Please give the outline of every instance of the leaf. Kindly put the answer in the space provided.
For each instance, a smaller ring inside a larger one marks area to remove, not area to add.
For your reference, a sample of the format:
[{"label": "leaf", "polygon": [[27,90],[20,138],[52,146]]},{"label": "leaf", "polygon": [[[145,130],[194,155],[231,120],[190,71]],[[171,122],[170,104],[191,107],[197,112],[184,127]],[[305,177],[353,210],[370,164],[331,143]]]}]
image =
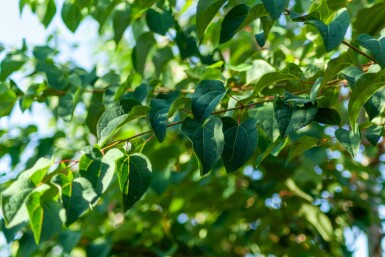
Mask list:
[{"label": "leaf", "polygon": [[369,99],[364,105],[364,107],[369,117],[369,120],[373,120],[375,117],[379,116],[384,108],[385,104],[385,89],[383,88],[381,89],[380,89],[372,95]]},{"label": "leaf", "polygon": [[146,13],[146,21],[148,26],[151,31],[159,34],[165,36],[167,32],[174,24],[174,19],[170,11],[163,10],[163,12],[161,13],[153,9],[148,9]]},{"label": "leaf", "polygon": [[1,201],[2,213],[6,222],[7,227],[12,227],[24,222],[27,216],[27,210],[25,204],[29,196],[34,189],[43,179],[52,163],[49,159],[40,158],[37,162],[32,168],[21,173],[16,181],[14,182],[2,192],[1,197]]},{"label": "leaf", "polygon": [[275,141],[270,143],[267,147],[264,152],[259,155],[258,156],[255,163],[255,167],[258,168],[261,164],[264,159],[269,155],[272,153],[273,149],[274,149],[281,144],[283,140],[279,139],[278,139]]},{"label": "leaf", "polygon": [[185,119],[182,125],[182,132],[188,136],[193,145],[194,152],[198,158],[199,162],[200,172],[201,176],[207,174],[215,165],[220,158],[224,148],[224,136],[222,130],[222,122],[219,118],[215,117],[211,117],[202,124],[196,120],[189,118]]},{"label": "leaf", "polygon": [[197,38],[200,43],[204,35],[204,33],[207,27],[219,10],[227,0],[199,0],[197,5],[196,14],[196,24]]},{"label": "leaf", "polygon": [[309,103],[301,107],[294,105],[295,106],[290,105],[287,101],[277,97],[274,102],[274,118],[278,125],[281,137],[285,137],[303,127],[309,124],[313,121],[318,109],[316,105]]},{"label": "leaf", "polygon": [[299,80],[302,72],[300,68],[297,65],[289,63],[285,68],[280,71],[274,72],[270,72],[265,74],[261,77],[259,79],[256,83],[254,87],[253,94],[257,95],[262,92],[263,89],[272,84],[275,83],[288,80]]},{"label": "leaf", "polygon": [[[86,154],[82,156],[79,162],[79,171],[81,176],[90,181],[95,191],[98,196],[102,195],[107,189],[112,180],[114,173],[116,165],[117,160],[123,157],[123,153],[117,149],[113,149],[109,151],[103,156],[99,149],[93,148],[91,152]],[[93,203],[98,199],[94,199]]]},{"label": "leaf", "polygon": [[123,194],[123,211],[125,212],[128,210],[142,197],[149,187],[151,182],[151,177],[152,171],[151,164],[147,157],[142,154],[137,153],[129,156],[125,156],[120,159],[117,172],[120,188]]},{"label": "leaf", "polygon": [[315,82],[312,87],[310,93],[309,99],[310,97],[310,99],[313,104],[315,103],[315,98],[316,100],[319,91],[321,87],[321,82],[323,78],[324,77],[319,77]]},{"label": "leaf", "polygon": [[222,117],[223,127],[224,141],[224,146],[222,154],[222,157],[227,173],[235,171],[241,167],[250,159],[256,148],[258,143],[258,132],[256,126],[257,120],[250,118],[238,125],[236,121],[229,117]]},{"label": "leaf", "polygon": [[40,187],[31,194],[28,199],[27,203],[27,207],[29,215],[31,228],[34,234],[35,241],[37,244],[41,241],[47,240],[57,233],[61,230],[62,220],[60,214],[62,207],[59,203],[51,199],[43,198],[43,194],[51,188],[47,184],[43,184],[46,186],[44,188]]},{"label": "leaf", "polygon": [[262,30],[262,31],[254,35],[259,46],[262,47],[264,46],[266,42],[271,29],[274,24],[274,20],[268,16],[262,16],[260,19]]},{"label": "leaf", "polygon": [[172,103],[170,109],[168,113],[168,118],[170,118],[174,115],[177,110],[187,105],[191,105],[191,98],[183,97],[179,97]]},{"label": "leaf", "polygon": [[158,48],[154,54],[152,59],[155,67],[156,75],[158,78],[161,74],[163,70],[164,71],[168,62],[174,58],[174,55],[170,46],[166,46],[163,48]]},{"label": "leaf", "polygon": [[251,8],[244,4],[239,4],[229,11],[222,22],[221,26],[220,37],[220,41],[219,39],[220,44],[224,43],[228,41],[239,31],[244,27],[256,19],[263,16],[267,15],[267,12],[263,4],[256,4]]},{"label": "leaf", "polygon": [[118,44],[122,38],[125,31],[132,21],[132,16],[131,9],[129,5],[124,5],[124,9],[116,9],[114,12],[112,16],[112,21],[114,32],[114,40],[116,44],[117,46]]},{"label": "leaf", "polygon": [[364,74],[363,70],[360,68],[356,66],[352,66],[345,68],[342,72],[342,74],[344,77],[348,82],[351,88],[353,89],[356,83],[360,76]]},{"label": "leaf", "polygon": [[348,49],[348,51],[333,59],[328,62],[328,65],[324,73],[323,72],[323,77],[322,82],[320,88],[322,88],[330,81],[341,71],[355,63],[355,56],[353,50]]},{"label": "leaf", "polygon": [[246,18],[248,14],[249,10],[248,6],[244,4],[239,4],[229,11],[226,15],[222,23],[221,27],[220,38],[220,42],[221,44],[228,41],[229,40],[235,35],[238,29]]},{"label": "leaf", "polygon": [[157,0],[138,0],[134,2],[136,5],[137,6],[141,9],[143,9],[141,10],[147,9],[154,5],[154,4],[159,1]]},{"label": "leaf", "polygon": [[382,37],[378,39],[376,39],[371,36],[367,34],[362,34],[358,36],[357,40],[359,44],[370,51],[374,58],[376,62],[377,63],[382,67],[380,68],[385,68],[385,37]]},{"label": "leaf", "polygon": [[360,133],[359,135],[358,125],[355,133],[352,131],[350,132],[346,130],[341,128],[335,131],[335,134],[337,139],[353,158],[358,152],[361,140]]},{"label": "leaf", "polygon": [[310,224],[314,226],[321,236],[325,241],[330,242],[333,238],[333,227],[331,222],[329,218],[316,207],[310,204],[302,204],[301,209],[300,207],[299,213],[300,215],[305,217],[305,218]]},{"label": "leaf", "polygon": [[374,146],[376,146],[382,135],[383,127],[384,126],[377,126],[373,125],[375,126],[371,126],[366,129],[365,136],[370,143]]},{"label": "leaf", "polygon": [[274,118],[274,108],[273,104],[269,103],[261,107],[257,107],[250,110],[249,113],[250,117],[251,117],[257,120],[257,124],[261,127],[262,132],[266,135],[271,142],[272,142],[276,141],[280,134],[279,131],[278,126]]},{"label": "leaf", "polygon": [[385,18],[385,3],[379,2],[367,8],[363,8],[359,10],[353,23],[353,28],[355,35],[359,35],[365,33],[371,35],[376,35],[384,28]]},{"label": "leaf", "polygon": [[385,85],[385,72],[383,70],[377,73],[366,73],[360,77],[352,91],[350,98],[348,107],[349,115],[349,119],[351,127],[354,128],[357,119],[359,114],[359,112],[364,105],[370,97]]},{"label": "leaf", "polygon": [[150,32],[146,32],[141,35],[136,41],[136,45],[133,50],[132,57],[133,65],[136,71],[137,71],[142,75],[144,75],[144,73],[147,57],[152,47],[152,46],[156,45],[156,42],[152,33]]},{"label": "leaf", "polygon": [[89,129],[92,134],[97,135],[97,125],[98,121],[102,115],[105,111],[105,105],[103,104],[104,100],[104,95],[99,93],[93,93],[90,102],[89,106],[87,108],[87,116],[85,122],[85,123]]},{"label": "leaf", "polygon": [[0,65],[0,81],[3,81],[7,79],[13,72],[17,71],[26,63],[27,59],[26,55],[24,53],[20,52],[16,52],[12,53],[8,53],[2,61]]},{"label": "leaf", "polygon": [[44,4],[38,9],[43,9],[44,7],[44,10],[38,10],[37,13],[38,16],[43,25],[44,25],[46,29],[51,22],[56,12],[56,5],[54,0],[46,0]]},{"label": "leaf", "polygon": [[303,136],[297,141],[293,143],[293,145],[290,150],[288,156],[286,163],[286,165],[294,158],[302,154],[307,150],[315,146],[317,146],[318,138],[306,136],[307,135]]},{"label": "leaf", "polygon": [[208,117],[209,117],[223,97],[225,96],[226,92],[223,82],[216,80],[203,80],[198,83],[192,96],[192,110],[194,117],[198,120],[202,122]]},{"label": "leaf", "polygon": [[66,230],[59,234],[59,238],[58,241],[62,247],[63,248],[63,252],[67,254],[70,254],[73,248],[78,244],[80,240],[82,235],[80,231],[78,231]]},{"label": "leaf", "polygon": [[281,15],[283,11],[287,4],[287,1],[285,0],[262,0],[263,3],[266,9],[269,13],[273,20],[277,20]]},{"label": "leaf", "polygon": [[122,126],[126,123],[137,118],[142,117],[147,115],[149,108],[140,104],[137,100],[131,99],[123,99],[115,103],[104,112],[100,118],[97,124],[97,132],[98,142],[99,146],[103,146],[110,137]]},{"label": "leaf", "polygon": [[82,16],[81,11],[76,4],[68,0],[66,0],[63,4],[61,13],[62,19],[65,24],[67,27],[71,32],[75,32],[79,25],[82,19]]},{"label": "leaf", "polygon": [[329,52],[334,49],[338,47],[343,40],[347,30],[350,24],[350,15],[346,8],[343,8],[336,13],[334,18],[331,23],[327,25],[320,20],[308,20],[305,22],[316,27],[319,31],[323,39],[326,51]]},{"label": "leaf", "polygon": [[9,89],[4,85],[0,83],[0,100],[1,98],[0,105],[0,117],[8,116],[11,112],[15,103],[16,103],[17,99],[18,99],[16,94],[11,90]]},{"label": "leaf", "polygon": [[318,108],[316,116],[314,118],[314,122],[318,122],[320,123],[339,126],[341,122],[341,119],[339,113],[335,109],[329,108]]}]

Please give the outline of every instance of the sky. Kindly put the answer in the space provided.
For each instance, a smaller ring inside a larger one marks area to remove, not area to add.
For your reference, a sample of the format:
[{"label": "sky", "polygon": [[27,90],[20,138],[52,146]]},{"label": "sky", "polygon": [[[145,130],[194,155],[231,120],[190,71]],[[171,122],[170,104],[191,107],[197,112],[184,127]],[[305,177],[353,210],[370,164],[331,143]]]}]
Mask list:
[{"label": "sky", "polygon": [[[40,23],[35,15],[30,12],[29,8],[25,8],[21,16],[19,15],[18,0],[0,0],[0,43],[10,47],[20,47],[24,38],[28,45],[43,45],[46,41],[47,36],[50,32],[59,31],[60,39],[59,47],[61,54],[59,60],[66,61],[70,59],[79,65],[89,70],[94,66],[95,62],[92,51],[90,46],[98,34],[98,26],[96,22],[89,18],[82,22],[77,30],[74,34],[69,31],[62,22],[60,15],[56,15],[47,29]],[[15,126],[25,126],[28,124],[33,124],[37,125],[42,136],[46,136],[50,134],[47,116],[49,115],[43,106],[38,104],[34,104],[31,112],[26,111],[23,114],[16,104],[11,117],[11,118],[4,117],[0,119],[0,129]],[[348,245],[351,244],[355,250],[353,257],[368,257],[367,243],[365,235],[354,229],[352,230],[346,230],[344,234],[347,240]],[[2,158],[0,161],[0,173],[8,168],[9,160]],[[23,77],[16,75],[14,78],[18,84],[23,84]],[[58,6],[62,5],[63,0],[56,0]],[[78,46],[76,49],[70,48],[75,42]],[[5,239],[0,237],[0,248]],[[358,236],[356,241],[353,239],[356,232]],[[60,13],[59,9],[56,13]]]}]

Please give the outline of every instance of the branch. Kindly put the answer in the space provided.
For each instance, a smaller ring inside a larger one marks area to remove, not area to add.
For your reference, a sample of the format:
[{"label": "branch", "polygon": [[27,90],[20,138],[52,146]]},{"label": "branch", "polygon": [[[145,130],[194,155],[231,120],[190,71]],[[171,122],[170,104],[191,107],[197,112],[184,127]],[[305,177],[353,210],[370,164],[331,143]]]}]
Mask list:
[{"label": "branch", "polygon": [[342,40],[342,44],[346,45],[347,46],[363,56],[369,59],[375,63],[376,62],[373,57],[370,56],[365,53],[358,48],[352,45],[344,40],[343,42]]}]

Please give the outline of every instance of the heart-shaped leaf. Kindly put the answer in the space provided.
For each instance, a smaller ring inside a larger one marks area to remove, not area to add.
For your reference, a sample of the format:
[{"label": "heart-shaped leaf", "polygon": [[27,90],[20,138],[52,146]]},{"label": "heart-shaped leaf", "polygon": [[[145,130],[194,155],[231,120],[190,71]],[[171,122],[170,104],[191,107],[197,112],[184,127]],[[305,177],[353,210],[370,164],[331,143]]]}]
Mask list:
[{"label": "heart-shaped leaf", "polygon": [[274,102],[274,117],[279,129],[281,137],[285,137],[299,129],[309,124],[313,121],[318,109],[316,104],[308,103],[302,106],[298,106],[289,104],[286,100],[277,97]]},{"label": "heart-shaped leaf", "polygon": [[150,186],[152,174],[152,167],[150,162],[147,157],[142,154],[136,153],[129,156],[125,156],[121,158],[119,162],[117,171],[120,188],[123,194],[123,211],[125,212],[131,208],[144,194]]},{"label": "heart-shaped leaf", "polygon": [[316,116],[314,117],[314,121],[317,122],[325,124],[335,125],[339,126],[341,122],[341,119],[339,113],[335,109],[327,108],[318,108]]},{"label": "heart-shaped leaf", "polygon": [[375,60],[381,67],[381,68],[385,68],[385,37],[382,37],[378,39],[376,39],[371,36],[367,34],[362,34],[358,36],[357,40],[359,44],[370,51],[373,56]]},{"label": "heart-shaped leaf", "polygon": [[334,18],[331,23],[327,25],[320,20],[307,20],[306,23],[310,24],[316,27],[319,31],[323,39],[326,51],[329,52],[340,45],[343,40],[350,23],[350,15],[348,11],[344,8],[337,12]]},{"label": "heart-shaped leaf", "polygon": [[353,131],[348,131],[342,128],[339,129],[335,131],[335,135],[338,140],[353,158],[358,152],[361,140],[360,134],[357,126],[355,134]]},{"label": "heart-shaped leaf", "polygon": [[277,20],[281,15],[283,11],[287,4],[287,0],[262,0],[263,3],[265,7],[269,13],[273,20]]},{"label": "heart-shaped leaf", "polygon": [[381,70],[380,72],[376,73],[367,73],[361,76],[356,83],[352,91],[350,98],[348,107],[350,124],[353,129],[361,109],[368,100],[368,99],[385,85],[385,71]]},{"label": "heart-shaped leaf", "polygon": [[220,158],[223,151],[224,145],[224,136],[222,130],[222,122],[219,118],[215,117],[211,117],[202,124],[196,120],[188,118],[183,122],[182,126],[182,130],[189,138],[193,145],[194,151],[199,161],[199,165],[202,176],[208,173],[215,165]]},{"label": "heart-shaped leaf", "polygon": [[208,117],[209,117],[215,108],[225,95],[226,94],[226,90],[222,81],[216,80],[201,80],[196,87],[192,97],[192,110],[194,117],[198,120],[202,122]]},{"label": "heart-shaped leaf", "polygon": [[100,118],[97,124],[97,129],[98,145],[103,146],[110,137],[122,126],[126,123],[137,118],[141,117],[146,116],[149,110],[149,107],[143,106],[136,100],[132,99],[123,99],[115,103],[104,112]]},{"label": "heart-shaped leaf", "polygon": [[383,127],[384,126],[374,126],[376,125],[368,127],[365,133],[365,136],[368,140],[373,146],[376,146],[382,135]]},{"label": "heart-shaped leaf", "polygon": [[254,151],[257,146],[258,140],[258,132],[256,128],[256,120],[251,118],[250,118],[239,124],[233,119],[229,117],[222,117],[223,126],[224,140],[225,141],[222,156],[223,161],[227,172],[231,172],[235,171],[244,165],[249,159],[252,155]]},{"label": "heart-shaped leaf", "polygon": [[199,0],[197,5],[196,18],[196,22],[197,38],[199,42],[202,40],[205,31],[207,27],[219,10],[227,0]]}]

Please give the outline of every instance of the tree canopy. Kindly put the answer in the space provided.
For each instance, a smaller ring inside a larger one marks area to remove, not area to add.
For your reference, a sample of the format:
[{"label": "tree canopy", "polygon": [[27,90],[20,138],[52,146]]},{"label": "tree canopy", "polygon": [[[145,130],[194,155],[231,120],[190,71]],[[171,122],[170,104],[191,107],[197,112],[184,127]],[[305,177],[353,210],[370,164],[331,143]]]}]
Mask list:
[{"label": "tree canopy", "polygon": [[[49,27],[54,16],[59,14],[69,31],[76,32],[80,24],[93,19],[99,23],[98,41],[93,47],[106,58],[90,70],[58,58],[60,51],[54,43],[61,37],[53,33],[44,45],[33,46],[26,42],[17,49],[0,47],[0,118],[12,117],[16,108],[28,113],[37,104],[49,111],[54,134],[42,138],[37,125],[1,128],[0,133],[0,157],[10,158],[10,168],[1,175],[1,228],[13,256],[351,256],[354,248],[346,242],[345,229],[358,228],[368,236],[370,256],[382,256],[381,241],[383,235],[379,206],[384,205],[385,153],[383,136],[385,95],[385,2],[381,0],[316,0],[312,1],[264,0],[65,0],[60,4],[52,0],[19,0],[20,12],[29,7],[45,27]],[[13,78],[16,74],[22,78],[23,84]],[[23,159],[27,151],[33,152]]]}]

